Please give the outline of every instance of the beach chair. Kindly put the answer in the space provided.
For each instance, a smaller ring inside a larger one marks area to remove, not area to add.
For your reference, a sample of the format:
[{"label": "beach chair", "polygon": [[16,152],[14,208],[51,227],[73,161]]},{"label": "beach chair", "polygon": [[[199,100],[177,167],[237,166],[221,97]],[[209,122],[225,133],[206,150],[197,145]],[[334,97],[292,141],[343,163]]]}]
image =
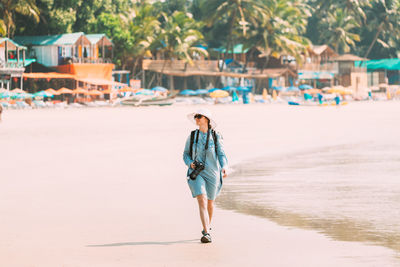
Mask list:
[{"label": "beach chair", "polygon": [[17,108],[22,109],[28,109],[32,107],[30,106],[26,103],[22,101],[18,101],[16,102]]},{"label": "beach chair", "polygon": [[35,108],[45,108],[46,106],[47,105],[43,102],[45,101],[35,100],[33,101]]},{"label": "beach chair", "polygon": [[1,102],[2,107],[6,109],[9,109],[10,108],[10,104],[6,102]]}]

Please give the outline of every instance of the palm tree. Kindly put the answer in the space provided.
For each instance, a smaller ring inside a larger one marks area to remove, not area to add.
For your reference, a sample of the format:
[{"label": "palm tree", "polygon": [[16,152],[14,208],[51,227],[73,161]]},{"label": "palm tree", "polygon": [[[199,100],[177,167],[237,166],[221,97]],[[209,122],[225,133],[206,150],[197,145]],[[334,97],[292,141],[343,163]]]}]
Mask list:
[{"label": "palm tree", "polygon": [[[214,26],[218,23],[223,25],[222,29],[225,35],[222,37],[226,39],[223,42],[226,48],[225,57],[227,57],[229,51],[233,50],[234,42],[240,37],[246,37],[249,26],[257,24],[257,19],[266,17],[268,12],[262,0],[203,0],[201,4],[202,14],[205,14],[204,20],[206,24],[206,26],[210,28]],[[219,26],[218,30],[221,30]],[[222,71],[223,66],[221,66]]]},{"label": "palm tree", "polygon": [[263,14],[267,14],[270,16],[259,19],[257,25],[249,30],[249,38],[244,40],[246,48],[256,47],[262,50],[266,59],[262,68],[263,70],[271,57],[279,58],[282,56],[292,56],[296,58],[297,62],[301,63],[303,53],[305,53],[306,47],[309,43],[308,39],[302,36],[306,29],[307,19],[310,15],[308,8],[300,1],[284,0],[269,1],[265,0],[265,2],[268,12]]},{"label": "palm tree", "polygon": [[160,80],[168,59],[170,61],[174,59],[183,60],[186,62],[185,67],[186,69],[187,64],[193,65],[193,58],[197,55],[201,55],[208,56],[208,52],[203,47],[197,46],[203,40],[203,35],[199,30],[202,24],[196,21],[186,13],[180,11],[176,11],[170,16],[163,14],[164,21],[159,37],[157,41],[158,45],[158,51],[162,53],[165,61],[161,71]]},{"label": "palm tree", "polygon": [[325,40],[325,43],[332,45],[337,53],[344,52],[349,52],[351,47],[355,47],[355,41],[360,41],[360,36],[353,32],[359,28],[358,22],[350,15],[345,11],[340,9],[336,9],[333,13],[328,13],[326,17],[323,21],[326,26],[326,30],[321,34],[321,39]]},{"label": "palm tree", "polygon": [[30,16],[37,22],[39,22],[39,16],[40,12],[36,5],[35,0],[0,0],[0,16],[3,18],[0,21],[0,28],[3,28],[3,32],[5,30],[8,37],[10,38],[13,34],[16,27],[15,22],[15,14],[18,13],[22,15]]},{"label": "palm tree", "polygon": [[152,55],[151,51],[157,40],[157,37],[160,33],[160,23],[156,15],[156,11],[153,5],[145,3],[135,6],[134,10],[135,16],[129,25],[129,30],[134,41],[131,50],[131,52],[134,57],[134,62],[132,72],[134,74],[136,73],[136,69],[140,60],[145,56],[151,57]]},{"label": "palm tree", "polygon": [[386,48],[390,45],[378,37],[383,33],[387,33],[389,41],[391,40],[395,40],[400,33],[400,29],[398,26],[398,19],[400,15],[400,2],[391,0],[382,0],[374,3],[372,8],[369,10],[368,15],[369,18],[367,26],[370,32],[375,32],[374,38],[370,44],[364,57],[367,58],[372,49],[376,42],[377,42]]},{"label": "palm tree", "polygon": [[199,22],[196,21],[185,13],[176,10],[170,17],[164,16],[164,23],[159,38],[159,46],[164,55],[165,59],[178,59],[185,60],[189,64],[193,64],[193,57],[196,53],[201,55],[208,56],[207,52],[204,48],[197,46],[203,38],[202,34],[199,30],[201,26]]},{"label": "palm tree", "polygon": [[[314,6],[320,18],[326,16],[326,12],[330,12],[337,9],[342,9],[348,14],[352,14],[356,18],[357,22],[361,22],[366,20],[365,8],[371,6],[371,1],[367,0],[313,0],[309,1],[311,6]],[[381,0],[376,0],[379,1]]]}]

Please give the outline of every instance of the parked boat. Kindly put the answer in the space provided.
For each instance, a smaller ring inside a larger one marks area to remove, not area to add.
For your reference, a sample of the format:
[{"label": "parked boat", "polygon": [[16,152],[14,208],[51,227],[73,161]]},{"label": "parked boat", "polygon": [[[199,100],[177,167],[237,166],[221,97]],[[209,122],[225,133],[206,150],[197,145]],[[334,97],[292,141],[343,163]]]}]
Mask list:
[{"label": "parked boat", "polygon": [[141,95],[133,96],[127,99],[122,100],[121,102],[123,105],[140,106],[146,106],[155,105],[162,106],[171,105],[176,102],[175,101],[174,97],[175,98],[176,94],[170,94],[172,95],[164,96],[155,96]]}]

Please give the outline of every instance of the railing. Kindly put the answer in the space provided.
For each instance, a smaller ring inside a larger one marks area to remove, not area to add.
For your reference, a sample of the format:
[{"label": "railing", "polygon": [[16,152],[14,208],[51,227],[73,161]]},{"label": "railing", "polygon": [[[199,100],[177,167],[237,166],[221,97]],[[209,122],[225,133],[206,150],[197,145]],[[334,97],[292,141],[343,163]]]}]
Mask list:
[{"label": "railing", "polygon": [[108,63],[112,63],[112,60],[109,58],[82,58],[72,57],[71,59],[71,63],[90,63],[95,64]]},{"label": "railing", "polygon": [[298,67],[298,69],[302,70],[315,71],[324,71],[337,72],[338,70],[338,64],[336,63],[327,63],[323,64],[311,63],[304,63],[303,65]]},{"label": "railing", "polygon": [[142,66],[144,70],[161,71],[161,70],[168,71],[218,71],[218,61],[214,60],[209,61],[207,60],[194,60],[192,65],[183,60],[143,60]]},{"label": "railing", "polygon": [[3,69],[20,69],[24,68],[24,65],[22,61],[18,62],[8,62],[0,61],[0,68]]},{"label": "railing", "polygon": [[353,67],[349,68],[340,68],[339,70],[339,74],[348,74],[356,72],[358,73],[363,72],[367,72],[367,68],[360,68],[356,67]]}]

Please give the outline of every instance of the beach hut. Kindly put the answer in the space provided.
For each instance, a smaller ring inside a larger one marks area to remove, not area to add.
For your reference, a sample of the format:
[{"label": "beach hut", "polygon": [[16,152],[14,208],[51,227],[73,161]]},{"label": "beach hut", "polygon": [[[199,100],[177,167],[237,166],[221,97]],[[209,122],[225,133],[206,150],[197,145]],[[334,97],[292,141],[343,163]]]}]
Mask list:
[{"label": "beach hut", "polygon": [[92,44],[82,31],[76,33],[71,33],[56,35],[32,36],[17,36],[13,39],[19,44],[31,47],[29,52],[31,57],[37,58],[37,62],[48,67],[52,67],[67,63],[80,63],[84,62],[84,58],[88,57],[88,52]]},{"label": "beach hut", "polygon": [[[108,59],[109,58],[113,58],[113,44],[109,38],[104,34],[87,34],[85,35],[91,43],[88,55],[89,60],[93,62],[94,63],[110,63]],[[108,54],[109,57],[105,56]]]},{"label": "beach hut", "polygon": [[3,88],[11,89],[11,84],[13,80],[15,85],[19,83],[19,87],[23,89],[23,81],[22,76],[25,70],[25,55],[26,47],[18,44],[12,40],[8,38],[0,38],[0,87]]}]

